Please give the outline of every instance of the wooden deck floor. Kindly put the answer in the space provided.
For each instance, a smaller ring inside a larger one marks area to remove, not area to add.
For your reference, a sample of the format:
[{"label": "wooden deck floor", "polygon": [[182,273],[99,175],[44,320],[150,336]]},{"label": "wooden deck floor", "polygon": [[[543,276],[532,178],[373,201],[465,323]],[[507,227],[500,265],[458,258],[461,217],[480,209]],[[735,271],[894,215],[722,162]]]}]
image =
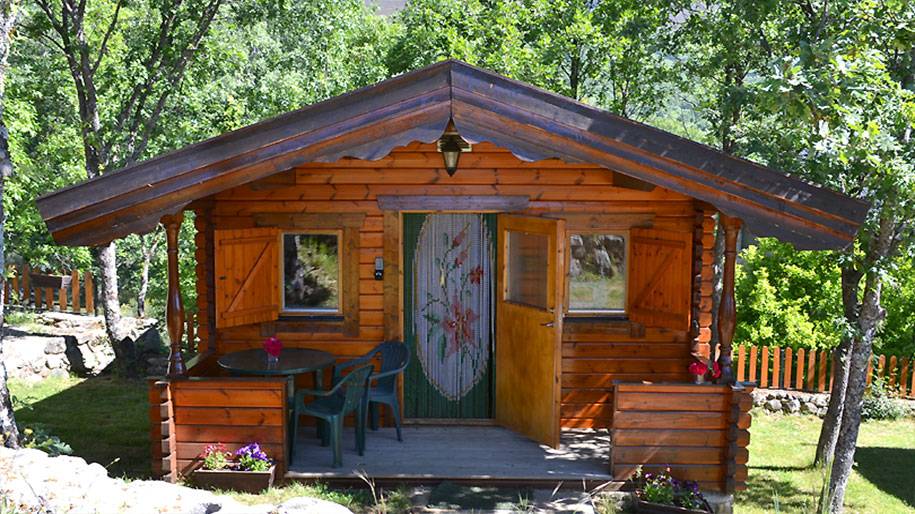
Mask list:
[{"label": "wooden deck floor", "polygon": [[355,450],[354,429],[346,428],[344,438],[343,468],[332,468],[330,447],[321,447],[312,426],[301,430],[296,442],[296,451],[286,478],[306,480],[347,481],[359,480],[359,474],[364,474],[376,481],[418,483],[443,481],[553,483],[564,481],[580,485],[583,480],[589,483],[602,483],[610,480],[608,460],[609,438],[607,431],[581,430],[563,430],[560,449],[553,449],[536,443],[507,429],[493,426],[405,426],[402,443],[398,442],[393,428],[384,428],[376,432],[368,431],[365,455],[359,458]]}]

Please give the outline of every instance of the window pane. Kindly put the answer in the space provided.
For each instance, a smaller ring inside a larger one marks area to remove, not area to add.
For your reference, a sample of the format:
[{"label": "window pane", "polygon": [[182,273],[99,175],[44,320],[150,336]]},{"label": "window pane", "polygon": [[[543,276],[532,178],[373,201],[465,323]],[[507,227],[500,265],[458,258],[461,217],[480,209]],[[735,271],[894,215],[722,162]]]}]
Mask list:
[{"label": "window pane", "polygon": [[545,309],[549,307],[548,300],[548,283],[549,239],[547,235],[508,231],[507,240],[506,300]]},{"label": "window pane", "polygon": [[339,269],[338,236],[334,234],[284,234],[284,308],[291,310],[309,310],[335,312],[339,311],[340,300],[339,295]]},{"label": "window pane", "polygon": [[621,311],[625,310],[626,288],[626,245],[624,236],[612,234],[573,234],[570,241],[569,296],[570,311]]}]

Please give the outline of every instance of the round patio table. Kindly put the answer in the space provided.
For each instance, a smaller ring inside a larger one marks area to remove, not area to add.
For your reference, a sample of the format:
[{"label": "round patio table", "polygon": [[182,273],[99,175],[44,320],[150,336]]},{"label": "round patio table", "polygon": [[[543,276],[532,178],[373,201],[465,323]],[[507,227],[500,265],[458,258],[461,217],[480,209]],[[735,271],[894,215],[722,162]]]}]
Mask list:
[{"label": "round patio table", "polygon": [[320,387],[321,370],[334,364],[336,359],[332,354],[320,350],[297,348],[283,348],[276,363],[268,363],[267,354],[263,349],[251,349],[228,353],[218,358],[217,363],[223,368],[235,374],[248,375],[261,375],[274,376],[293,375],[311,372],[315,372],[317,376],[316,387]]},{"label": "round patio table", "polygon": [[[313,372],[315,389],[323,389],[323,369],[334,365],[337,359],[331,354],[320,350],[296,348],[284,348],[276,362],[272,363],[268,361],[266,352],[262,349],[251,349],[227,353],[217,359],[219,366],[236,375],[287,376]],[[291,407],[295,394],[294,380],[289,380],[288,385],[288,397]],[[295,434],[288,433],[290,450],[295,441]],[[292,408],[288,415],[292,417]]]}]

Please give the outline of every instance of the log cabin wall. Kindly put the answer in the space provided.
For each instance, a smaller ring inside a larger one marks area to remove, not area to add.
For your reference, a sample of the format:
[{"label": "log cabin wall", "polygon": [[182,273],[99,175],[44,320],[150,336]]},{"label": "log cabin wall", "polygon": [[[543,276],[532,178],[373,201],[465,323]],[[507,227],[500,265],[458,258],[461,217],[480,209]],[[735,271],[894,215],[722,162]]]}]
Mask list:
[{"label": "log cabin wall", "polygon": [[[320,348],[345,358],[363,354],[384,338],[400,334],[400,328],[385,327],[400,322],[400,295],[384,288],[387,281],[374,281],[374,259],[385,256],[385,275],[399,272],[399,251],[390,245],[399,245],[399,234],[385,234],[400,225],[378,208],[378,195],[522,195],[531,197],[527,214],[588,219],[612,218],[616,224],[628,222],[686,234],[691,242],[699,203],[686,196],[660,188],[648,191],[631,187],[632,182],[601,167],[550,160],[526,163],[492,144],[474,144],[473,151],[462,155],[457,173],[449,178],[442,166],[442,157],[433,144],[414,143],[396,150],[378,161],[343,159],[334,163],[311,163],[217,195],[194,205],[197,215],[197,288],[202,316],[201,340],[208,339],[219,354],[260,345],[264,335],[259,324],[216,329],[213,321],[212,230],[245,229],[263,225],[264,214],[365,214],[358,231],[358,330],[354,333],[295,330],[286,332],[279,324],[276,332],[286,345]],[[608,427],[612,411],[612,384],[614,380],[683,380],[689,378],[686,372],[692,346],[688,321],[677,330],[617,322],[609,323],[579,319],[563,324],[561,424],[570,427]],[[707,303],[703,277],[703,311],[711,312],[710,291]],[[707,342],[709,316],[703,316],[703,336]],[[575,231],[575,223],[569,222],[569,232]],[[691,288],[688,280],[678,287]]]}]

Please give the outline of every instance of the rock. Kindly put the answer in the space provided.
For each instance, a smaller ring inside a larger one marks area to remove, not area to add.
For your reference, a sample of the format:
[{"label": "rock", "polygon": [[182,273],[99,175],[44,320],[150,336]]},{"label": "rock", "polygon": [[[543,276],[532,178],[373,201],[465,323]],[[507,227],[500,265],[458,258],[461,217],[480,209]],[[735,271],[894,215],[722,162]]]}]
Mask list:
[{"label": "rock", "polygon": [[139,335],[134,343],[141,352],[146,353],[159,354],[164,346],[161,336],[155,326],[148,328]]},{"label": "rock", "polygon": [[777,412],[782,410],[782,405],[781,401],[776,399],[772,399],[765,403],[765,409],[771,412]]},{"label": "rock", "polygon": [[321,499],[305,497],[297,497],[282,503],[277,510],[277,514],[353,514],[352,511],[338,504]]},{"label": "rock", "polygon": [[810,401],[801,403],[800,412],[806,414],[817,414],[818,408],[815,403]]},{"label": "rock", "polygon": [[68,369],[69,365],[64,355],[56,354],[52,354],[46,356],[45,366],[50,370],[64,369]]},{"label": "rock", "polygon": [[44,350],[45,354],[61,354],[65,352],[66,348],[66,344],[64,339],[62,337],[58,338],[51,338],[46,344]]},{"label": "rock", "polygon": [[59,368],[57,369],[51,370],[49,374],[49,378],[62,379],[66,378],[70,376],[67,370]]},{"label": "rock", "polygon": [[783,402],[783,411],[790,414],[794,414],[799,412],[801,407],[801,402],[796,399],[792,398]]},{"label": "rock", "polygon": [[350,510],[329,501],[303,497],[290,500],[278,507],[266,504],[245,506],[230,498],[206,491],[158,481],[141,480],[128,482],[108,477],[106,469],[97,463],[88,463],[82,458],[69,456],[51,457],[41,451],[32,449],[13,450],[0,447],[0,498],[22,507],[17,512],[85,514],[145,514],[149,513],[172,514],[272,514],[276,512],[295,514],[317,513],[338,514],[352,514]]}]

